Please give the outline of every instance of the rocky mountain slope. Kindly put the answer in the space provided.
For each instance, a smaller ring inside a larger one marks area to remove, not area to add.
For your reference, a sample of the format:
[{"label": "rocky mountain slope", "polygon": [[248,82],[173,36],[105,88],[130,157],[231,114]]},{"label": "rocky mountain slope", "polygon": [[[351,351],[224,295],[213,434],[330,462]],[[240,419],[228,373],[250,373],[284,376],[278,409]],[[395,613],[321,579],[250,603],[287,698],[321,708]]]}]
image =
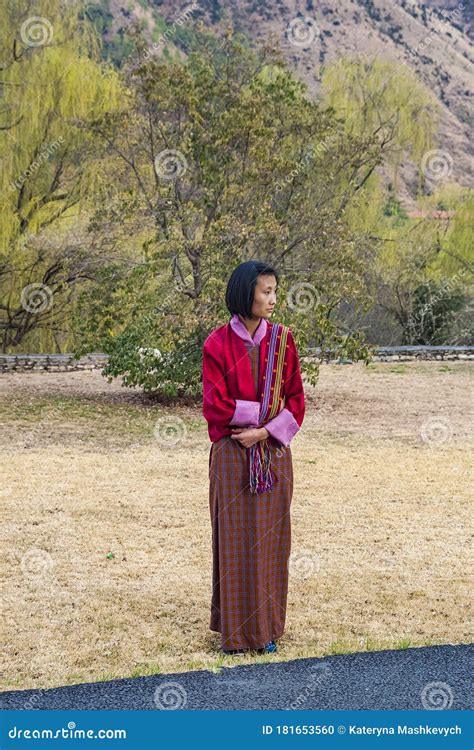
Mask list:
[{"label": "rocky mountain slope", "polygon": [[[443,178],[468,186],[474,186],[474,161],[472,143],[474,52],[472,41],[472,6],[467,2],[455,4],[450,0],[436,0],[428,7],[409,0],[329,0],[225,0],[195,0],[194,9],[182,22],[193,25],[199,18],[210,26],[230,25],[255,40],[269,37],[280,42],[283,53],[298,77],[306,82],[313,96],[320,96],[322,67],[338,57],[359,54],[378,57],[411,67],[439,100],[442,113],[437,147],[446,154],[449,163]],[[173,0],[157,0],[150,2],[130,0],[125,9],[123,0],[102,0],[102,4],[108,3],[113,20],[111,28],[115,34],[137,17],[146,21],[151,39],[156,38],[156,18],[162,18],[169,24],[181,16],[191,3],[177,3]],[[416,182],[416,172],[408,162],[401,171],[400,194],[409,204]]]}]

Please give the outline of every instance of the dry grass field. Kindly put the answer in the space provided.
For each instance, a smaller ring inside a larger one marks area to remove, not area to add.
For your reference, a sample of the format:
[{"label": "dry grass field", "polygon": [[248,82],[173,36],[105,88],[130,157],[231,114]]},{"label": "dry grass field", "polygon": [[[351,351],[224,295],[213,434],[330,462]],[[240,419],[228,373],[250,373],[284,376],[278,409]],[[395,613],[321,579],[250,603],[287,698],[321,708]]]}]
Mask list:
[{"label": "dry grass field", "polygon": [[2,545],[2,633],[5,637],[2,689],[39,688],[126,676],[174,672],[346,652],[472,641],[471,590],[473,391],[474,362],[415,362],[402,364],[323,365],[317,388],[307,387],[307,411],[303,427],[292,443],[295,486],[292,504],[292,548],[286,629],[276,656],[246,656],[237,660],[219,654],[219,635],[209,630],[211,579],[211,543],[208,498],[208,462],[210,443],[199,407],[169,407],[103,379],[99,372],[5,374],[0,376]]}]

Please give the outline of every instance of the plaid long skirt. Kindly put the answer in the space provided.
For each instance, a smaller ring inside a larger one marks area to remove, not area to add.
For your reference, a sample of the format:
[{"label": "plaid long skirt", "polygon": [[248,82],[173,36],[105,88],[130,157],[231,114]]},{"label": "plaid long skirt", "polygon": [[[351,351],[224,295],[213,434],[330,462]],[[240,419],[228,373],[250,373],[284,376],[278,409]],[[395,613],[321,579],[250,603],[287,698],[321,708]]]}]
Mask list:
[{"label": "plaid long skirt", "polygon": [[[223,649],[259,648],[283,635],[285,625],[288,587],[288,563],[291,547],[291,530],[290,509],[293,490],[293,473],[291,449],[283,446],[271,437],[268,438],[274,484],[271,490],[258,495],[250,493],[249,472],[249,450],[237,440],[226,436],[211,445],[209,458],[210,506],[213,560],[210,629],[221,633],[221,645]],[[253,368],[259,361],[251,355]]]}]

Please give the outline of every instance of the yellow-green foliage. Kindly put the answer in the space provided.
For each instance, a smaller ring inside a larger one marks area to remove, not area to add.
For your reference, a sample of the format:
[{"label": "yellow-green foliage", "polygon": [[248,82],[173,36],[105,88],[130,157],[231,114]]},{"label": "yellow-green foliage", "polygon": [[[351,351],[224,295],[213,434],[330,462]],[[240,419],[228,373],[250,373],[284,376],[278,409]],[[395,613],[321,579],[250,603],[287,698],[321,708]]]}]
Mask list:
[{"label": "yellow-green foliage", "polygon": [[472,286],[472,282],[474,267],[474,244],[473,239],[474,217],[474,190],[455,184],[445,184],[432,195],[420,201],[421,208],[428,212],[442,209],[451,214],[447,219],[439,221],[440,251],[437,255],[432,265],[433,277],[437,279],[441,277],[459,277],[460,286]]},{"label": "yellow-green foliage", "polygon": [[340,58],[324,71],[322,82],[325,101],[344,119],[347,130],[356,135],[378,132],[381,139],[389,137],[392,145],[388,153],[394,169],[394,180],[396,189],[398,166],[406,153],[418,165],[421,161],[423,154],[433,146],[439,123],[439,106],[435,97],[421,82],[414,71],[405,65],[378,59],[370,60],[362,56],[351,58]]},{"label": "yellow-green foliage", "polygon": [[[97,52],[97,45],[88,25],[77,20],[78,6],[66,7],[57,0],[42,0],[35,4],[34,14],[47,20],[52,30],[47,44],[40,46],[27,46],[21,36],[21,24],[29,17],[14,11],[6,15],[2,43],[3,58],[9,61],[4,73],[4,102],[10,116],[3,115],[3,127],[14,125],[2,135],[1,214],[2,218],[1,247],[2,253],[14,249],[16,240],[25,229],[22,225],[27,220],[29,233],[35,233],[57,213],[62,201],[49,201],[42,206],[42,200],[51,183],[55,160],[65,151],[75,147],[85,135],[75,124],[77,120],[89,119],[117,107],[120,100],[120,88],[116,72],[99,64],[92,58]],[[22,185],[21,191],[13,185],[34,163],[43,150],[44,156],[40,166]],[[12,59],[12,42],[15,38],[18,61]],[[81,184],[75,181],[70,184],[70,190],[77,190]]]},{"label": "yellow-green foliage", "polygon": [[3,102],[0,124],[0,160],[2,167],[0,178],[0,262],[10,271],[2,276],[1,297],[8,300],[9,319],[17,309],[24,316],[20,303],[21,291],[27,283],[42,281],[52,260],[42,243],[35,245],[29,241],[45,230],[57,238],[70,224],[71,209],[88,190],[87,174],[82,167],[82,156],[91,140],[84,124],[100,115],[117,109],[123,97],[117,73],[110,66],[99,62],[98,42],[89,23],[80,19],[81,3],[65,4],[57,0],[39,0],[34,4],[9,2],[2,20],[1,43]]}]

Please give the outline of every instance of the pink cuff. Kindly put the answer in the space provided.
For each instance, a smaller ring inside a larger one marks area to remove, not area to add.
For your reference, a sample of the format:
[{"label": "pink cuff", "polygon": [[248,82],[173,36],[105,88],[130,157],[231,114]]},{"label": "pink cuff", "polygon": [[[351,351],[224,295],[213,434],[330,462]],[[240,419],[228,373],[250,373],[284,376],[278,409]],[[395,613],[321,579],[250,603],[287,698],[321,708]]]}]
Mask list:
[{"label": "pink cuff", "polygon": [[249,425],[256,426],[258,425],[260,409],[260,402],[236,399],[236,408],[230,424],[240,426]]},{"label": "pink cuff", "polygon": [[282,443],[286,447],[288,446],[294,436],[299,430],[300,428],[292,414],[287,408],[283,408],[278,415],[263,425],[273,437]]}]

